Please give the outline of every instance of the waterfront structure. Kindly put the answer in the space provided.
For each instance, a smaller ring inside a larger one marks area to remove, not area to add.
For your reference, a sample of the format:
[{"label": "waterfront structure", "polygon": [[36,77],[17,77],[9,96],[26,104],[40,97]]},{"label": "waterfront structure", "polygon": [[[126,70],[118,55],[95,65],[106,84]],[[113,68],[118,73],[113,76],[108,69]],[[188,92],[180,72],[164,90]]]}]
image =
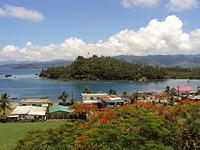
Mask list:
[{"label": "waterfront structure", "polygon": [[10,115],[9,118],[17,118],[17,120],[34,120],[32,119],[39,120],[46,120],[46,117],[47,107],[30,106],[17,106]]},{"label": "waterfront structure", "polygon": [[24,99],[18,103],[20,104],[18,105],[23,106],[34,106],[47,107],[52,104],[51,100],[49,99]]}]

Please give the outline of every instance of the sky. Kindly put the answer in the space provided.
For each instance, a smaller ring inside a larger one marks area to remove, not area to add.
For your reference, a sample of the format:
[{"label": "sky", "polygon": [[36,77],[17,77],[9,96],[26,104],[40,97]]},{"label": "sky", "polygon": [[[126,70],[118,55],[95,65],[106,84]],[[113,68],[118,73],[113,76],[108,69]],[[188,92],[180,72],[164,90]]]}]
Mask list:
[{"label": "sky", "polygon": [[152,55],[200,54],[200,7],[200,0],[0,0],[0,61],[45,61],[62,59],[69,60],[73,59],[80,55],[87,57],[94,55],[114,56],[119,55],[135,55],[139,56]]}]

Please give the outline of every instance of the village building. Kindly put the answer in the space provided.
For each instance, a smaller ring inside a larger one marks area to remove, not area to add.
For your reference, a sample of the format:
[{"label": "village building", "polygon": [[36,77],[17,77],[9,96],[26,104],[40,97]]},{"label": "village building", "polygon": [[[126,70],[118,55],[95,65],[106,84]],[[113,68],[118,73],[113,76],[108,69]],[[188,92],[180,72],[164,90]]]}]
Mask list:
[{"label": "village building", "polygon": [[71,111],[73,110],[69,110],[69,106],[56,105],[56,106],[49,107],[48,119],[68,119],[69,117],[69,113],[73,112]]},{"label": "village building", "polygon": [[192,87],[174,87],[176,88],[172,88],[171,91],[174,95],[185,97],[188,97],[189,93],[192,93],[194,91]]},{"label": "village building", "polygon": [[19,120],[44,120],[48,119],[46,117],[47,107],[30,106],[17,106],[10,115],[9,118],[12,118],[16,120],[16,119]]},{"label": "village building", "polygon": [[101,103],[101,97],[108,96],[108,93],[81,93],[82,102],[85,103]]},{"label": "village building", "polygon": [[47,107],[52,104],[52,101],[49,99],[24,99],[18,103],[20,104],[18,105],[23,106],[34,106]]},{"label": "village building", "polygon": [[108,93],[81,93],[82,103],[94,104],[98,106],[100,109],[101,105],[101,97],[108,96]]},{"label": "village building", "polygon": [[98,108],[109,108],[119,106],[121,106],[125,104],[129,103],[131,102],[127,99],[119,97],[115,95],[110,95],[107,93],[82,93],[81,95],[82,99],[82,103],[94,104],[98,106]]},{"label": "village building", "polygon": [[125,99],[122,98],[115,95],[110,95],[112,96],[107,96],[101,97],[102,107],[105,108],[110,108],[118,106],[123,106],[125,103]]}]

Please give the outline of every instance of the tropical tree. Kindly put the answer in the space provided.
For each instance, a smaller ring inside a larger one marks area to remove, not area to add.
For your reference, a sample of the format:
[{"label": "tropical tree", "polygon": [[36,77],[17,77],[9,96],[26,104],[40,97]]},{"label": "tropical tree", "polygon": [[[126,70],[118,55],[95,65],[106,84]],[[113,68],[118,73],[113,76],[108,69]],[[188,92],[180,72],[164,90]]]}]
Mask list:
[{"label": "tropical tree", "polygon": [[200,144],[200,121],[199,123],[200,117],[199,113],[200,111],[200,102],[187,99],[177,103],[177,105],[171,106],[156,105],[151,102],[143,102],[139,101],[131,105],[125,105],[121,107],[102,109],[98,110],[96,106],[91,104],[75,104],[70,107],[73,111],[73,113],[88,114],[84,119],[87,120],[78,120],[74,122],[66,122],[66,124],[58,128],[39,131],[33,131],[24,138],[18,142],[16,149],[25,150],[29,149],[34,150],[65,150],[63,149],[72,150],[90,150],[88,149],[97,150],[120,150],[118,149],[127,150],[199,150]]},{"label": "tropical tree", "polygon": [[168,104],[172,106],[174,106],[174,98],[175,97],[171,96],[168,98]]},{"label": "tropical tree", "polygon": [[68,93],[65,91],[64,91],[58,96],[58,100],[59,99],[63,100],[63,103],[65,103],[67,98],[69,97]]},{"label": "tropical tree", "polygon": [[170,87],[168,86],[166,86],[165,91],[168,95],[170,92]]},{"label": "tropical tree", "polygon": [[3,111],[3,115],[7,114],[6,113],[6,109],[12,110],[10,109],[12,109],[11,106],[9,99],[10,97],[7,93],[3,93],[1,94],[0,95],[0,107]]},{"label": "tropical tree", "polygon": [[132,104],[137,101],[139,96],[140,96],[140,93],[136,92],[134,92],[130,97],[131,102]]},{"label": "tropical tree", "polygon": [[83,89],[83,93],[91,93],[91,91],[89,87],[84,87]]},{"label": "tropical tree", "polygon": [[116,90],[110,89],[108,92],[109,95],[116,95]]},{"label": "tropical tree", "polygon": [[123,92],[122,93],[122,97],[127,98],[129,97],[128,93],[125,91]]},{"label": "tropical tree", "polygon": [[83,119],[83,120],[87,118],[87,115],[92,114],[96,111],[98,110],[97,106],[93,104],[76,103],[74,104],[68,108],[74,111],[73,112],[72,114],[76,115],[80,118],[78,119]]}]

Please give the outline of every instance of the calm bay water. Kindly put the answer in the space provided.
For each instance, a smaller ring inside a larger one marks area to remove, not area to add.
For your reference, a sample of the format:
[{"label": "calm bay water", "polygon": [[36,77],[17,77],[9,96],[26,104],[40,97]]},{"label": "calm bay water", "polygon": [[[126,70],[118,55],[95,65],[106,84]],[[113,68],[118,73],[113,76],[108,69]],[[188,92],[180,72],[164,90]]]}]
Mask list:
[{"label": "calm bay water", "polygon": [[[199,84],[200,86],[200,80],[191,80],[188,83],[187,80],[178,80],[180,79],[172,80],[157,81],[145,82],[137,82],[119,81],[85,82],[61,82],[50,80],[42,79],[35,75],[41,71],[38,69],[0,69],[0,93],[4,93],[4,92],[8,93],[12,97],[16,97],[20,99],[25,98],[38,98],[42,96],[49,96],[53,101],[57,101],[57,96],[64,90],[68,92],[70,96],[73,94],[73,97],[80,99],[80,94],[83,88],[87,86],[94,92],[106,92],[110,89],[113,89],[117,91],[117,94],[121,94],[124,91],[131,93],[135,91],[160,91],[164,90],[166,86],[174,87],[177,86],[192,86],[195,90]],[[11,74],[17,77],[15,78],[4,78],[4,74]]]}]

